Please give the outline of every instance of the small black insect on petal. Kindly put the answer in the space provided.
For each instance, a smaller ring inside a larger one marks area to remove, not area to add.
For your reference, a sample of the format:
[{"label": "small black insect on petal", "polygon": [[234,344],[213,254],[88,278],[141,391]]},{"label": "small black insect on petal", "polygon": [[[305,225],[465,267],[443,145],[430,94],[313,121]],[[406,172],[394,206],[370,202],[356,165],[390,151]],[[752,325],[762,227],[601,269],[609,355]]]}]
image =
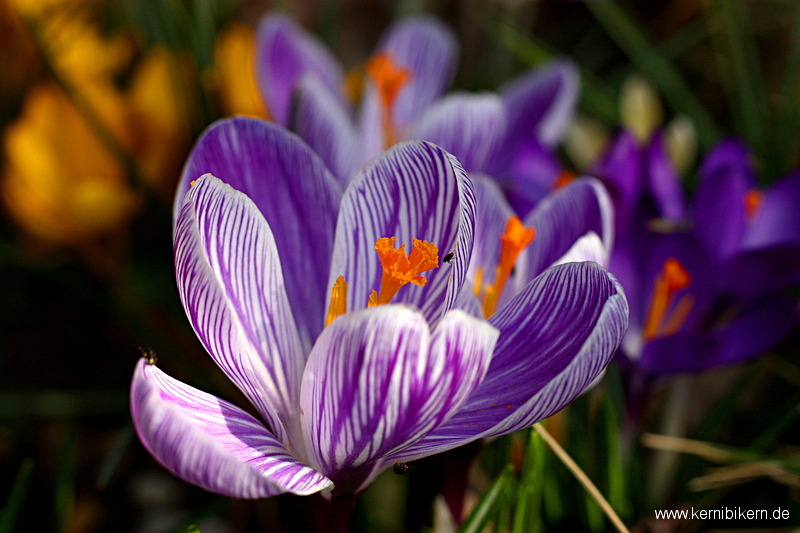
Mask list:
[{"label": "small black insect on petal", "polygon": [[393,472],[397,475],[402,475],[406,473],[411,469],[411,465],[404,463],[399,462],[395,462],[393,466]]},{"label": "small black insect on petal", "polygon": [[454,252],[451,252],[444,256],[443,261],[443,262],[448,264],[452,263],[452,261],[454,256]]},{"label": "small black insect on petal", "polygon": [[152,348],[139,346],[138,349],[142,357],[146,360],[148,365],[154,365],[158,362],[158,357],[156,353]]}]

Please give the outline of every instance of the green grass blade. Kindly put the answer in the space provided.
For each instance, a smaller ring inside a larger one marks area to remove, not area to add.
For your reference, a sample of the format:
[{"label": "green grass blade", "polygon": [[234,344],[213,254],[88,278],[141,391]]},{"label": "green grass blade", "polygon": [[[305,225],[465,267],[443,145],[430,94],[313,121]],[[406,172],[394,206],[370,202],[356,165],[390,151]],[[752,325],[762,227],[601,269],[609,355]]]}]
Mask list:
[{"label": "green grass blade", "polygon": [[12,533],[15,529],[15,524],[20,514],[26,499],[31,480],[33,469],[33,459],[29,458],[23,461],[14,480],[8,500],[0,515],[0,533]]},{"label": "green grass blade", "polygon": [[75,499],[77,440],[77,426],[73,425],[67,431],[60,449],[59,458],[55,480],[54,509],[57,531],[64,532],[69,530],[68,524],[72,513],[74,509]]},{"label": "green grass blade", "polygon": [[752,27],[747,8],[742,0],[715,0],[714,5],[720,17],[730,53],[734,87],[734,98],[741,124],[741,130],[748,143],[755,153],[762,155],[765,141],[766,121],[767,114],[765,92],[758,59],[751,31]]},{"label": "green grass blade", "polygon": [[768,159],[768,161],[780,161],[780,168],[776,169],[773,176],[798,164],[797,125],[800,120],[800,100],[797,89],[800,85],[800,4],[796,4],[791,29],[791,39],[786,59],[781,87],[777,128],[777,140],[775,146],[778,157]]},{"label": "green grass blade", "polygon": [[611,1],[592,1],[583,3],[604,27],[608,33],[628,56],[635,67],[652,79],[658,85],[664,96],[674,110],[685,114],[692,118],[698,127],[698,137],[702,145],[707,148],[721,136],[719,129],[707,111],[695,97],[681,76],[658,48],[654,46],[618,3]]},{"label": "green grass blade", "polygon": [[460,533],[478,533],[482,532],[491,519],[496,516],[499,509],[503,502],[503,497],[513,480],[513,469],[511,465],[507,465],[505,469],[500,473],[483,496],[475,508],[460,529]]},{"label": "green grass blade", "polygon": [[534,430],[530,430],[530,434],[526,450],[525,460],[516,495],[517,505],[514,517],[512,533],[538,533],[542,531],[542,493],[544,474],[544,464],[546,457],[546,448],[541,438]]}]

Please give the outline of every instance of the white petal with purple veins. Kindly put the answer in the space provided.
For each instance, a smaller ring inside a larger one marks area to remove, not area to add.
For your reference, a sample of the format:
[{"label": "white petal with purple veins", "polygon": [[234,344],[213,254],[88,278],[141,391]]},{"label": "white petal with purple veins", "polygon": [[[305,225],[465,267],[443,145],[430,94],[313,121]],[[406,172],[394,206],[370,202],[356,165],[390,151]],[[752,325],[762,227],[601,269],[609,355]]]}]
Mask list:
[{"label": "white petal with purple veins", "polygon": [[256,419],[236,406],[170,378],[156,367],[143,360],[136,367],[131,389],[131,410],[135,428],[143,444],[158,461],[175,475],[204,489],[235,498],[263,498],[288,492],[300,495],[312,494],[331,486],[332,482],[320,473],[294,458],[282,443]]}]

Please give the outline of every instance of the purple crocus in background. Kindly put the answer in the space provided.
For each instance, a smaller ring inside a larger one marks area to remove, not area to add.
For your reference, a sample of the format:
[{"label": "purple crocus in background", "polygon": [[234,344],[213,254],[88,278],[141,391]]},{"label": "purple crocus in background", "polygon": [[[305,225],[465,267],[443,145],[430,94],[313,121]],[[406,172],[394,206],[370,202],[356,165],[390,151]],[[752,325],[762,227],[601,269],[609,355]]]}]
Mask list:
[{"label": "purple crocus in background", "polygon": [[[455,158],[437,146],[421,141],[400,143],[362,168],[344,191],[319,158],[300,138],[269,122],[238,118],[215,123],[198,141],[184,169],[174,237],[176,273],[182,302],[194,329],[209,354],[252,403],[259,416],[175,380],[144,359],[136,366],[131,391],[132,416],[140,439],[157,460],[178,477],[214,492],[237,498],[261,498],[287,492],[304,495],[321,492],[333,503],[349,501],[385,468],[529,426],[563,408],[601,373],[620,342],[627,323],[627,301],[616,280],[595,262],[563,263],[531,275],[516,295],[501,303],[486,321],[456,308],[473,290],[465,283],[478,230],[472,182]],[[438,261],[439,249],[449,261]],[[408,255],[401,244],[412,245]]]},{"label": "purple crocus in background", "polygon": [[699,168],[699,180],[692,203],[686,201],[679,178],[666,153],[661,133],[657,133],[642,147],[629,132],[621,132],[596,170],[609,187],[616,206],[617,234],[609,268],[617,276],[628,294],[631,308],[631,325],[621,348],[638,378],[647,379],[683,372],[695,372],[752,358],[774,348],[797,324],[797,303],[782,291],[800,280],[800,174],[791,174],[764,191],[757,187],[747,147],[735,140],[721,142],[707,156]]},{"label": "purple crocus in background", "polygon": [[324,46],[285,15],[269,14],[260,23],[257,66],[262,93],[274,120],[297,132],[322,158],[337,178],[344,184],[362,164],[396,142],[405,139],[422,139],[435,143],[457,157],[467,171],[487,173],[508,186],[526,207],[518,212],[523,215],[544,192],[527,185],[542,182],[546,189],[560,172],[560,168],[553,170],[547,163],[553,161],[552,149],[561,138],[573,114],[579,88],[577,70],[568,60],[555,61],[538,70],[526,73],[501,87],[498,94],[486,92],[475,94],[460,92],[443,96],[453,77],[458,54],[456,37],[444,26],[431,17],[408,18],[388,28],[366,68],[358,112],[346,93],[342,69]]}]

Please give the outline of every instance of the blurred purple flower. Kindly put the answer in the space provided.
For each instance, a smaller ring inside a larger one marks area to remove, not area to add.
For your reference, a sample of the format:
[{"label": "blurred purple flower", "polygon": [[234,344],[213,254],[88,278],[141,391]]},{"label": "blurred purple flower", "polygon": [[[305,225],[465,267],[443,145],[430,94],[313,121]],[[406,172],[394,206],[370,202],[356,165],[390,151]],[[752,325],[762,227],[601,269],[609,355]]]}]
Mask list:
[{"label": "blurred purple flower", "polygon": [[[622,338],[627,321],[627,302],[616,280],[594,262],[568,263],[531,271],[520,291],[486,321],[455,308],[471,291],[465,284],[478,225],[472,183],[456,159],[439,147],[418,140],[398,144],[359,171],[344,192],[317,155],[296,136],[266,121],[239,118],[219,122],[208,129],[198,142],[183,171],[174,237],[176,273],[182,302],[195,331],[210,355],[255,407],[259,417],[173,379],[144,359],[137,365],[131,389],[132,416],[141,441],[159,462],[180,478],[214,492],[238,498],[262,498],[282,493],[309,494],[335,487],[335,494],[355,494],[391,464],[429,456],[473,441],[522,429],[558,411],[583,391],[603,370]],[[394,294],[390,305],[366,306],[372,290],[382,299],[387,272],[374,248],[386,236],[415,245],[408,259],[414,264],[418,238],[448,252],[448,260]],[[539,248],[540,263],[549,265],[560,253],[561,242]]]},{"label": "blurred purple flower", "polygon": [[800,172],[789,175],[765,191],[757,187],[747,147],[735,140],[722,142],[709,153],[699,170],[699,181],[691,205],[686,201],[680,180],[667,155],[661,133],[655,134],[645,146],[640,146],[630,133],[622,131],[595,170],[609,188],[616,207],[616,239],[609,266],[626,290],[631,308],[631,324],[621,350],[643,376],[655,377],[674,373],[693,372],[745,360],[766,352],[784,339],[797,323],[797,303],[782,291],[800,280]]},{"label": "blurred purple flower", "polygon": [[[345,184],[361,165],[396,142],[405,139],[422,139],[435,143],[456,156],[468,172],[488,173],[513,189],[525,205],[524,213],[544,193],[527,185],[542,183],[547,190],[561,169],[552,170],[546,163],[553,147],[561,138],[572,116],[578,93],[578,76],[575,67],[566,60],[555,61],[538,70],[527,73],[503,86],[497,94],[487,92],[475,94],[461,92],[443,96],[453,77],[458,54],[456,38],[444,25],[429,17],[409,18],[393,25],[382,38],[366,68],[359,111],[353,109],[353,98],[345,93],[345,77],[338,63],[324,46],[285,15],[270,14],[262,20],[259,30],[258,72],[262,93],[275,121],[294,130],[321,156],[338,180]],[[535,200],[527,199],[535,191]]]}]

